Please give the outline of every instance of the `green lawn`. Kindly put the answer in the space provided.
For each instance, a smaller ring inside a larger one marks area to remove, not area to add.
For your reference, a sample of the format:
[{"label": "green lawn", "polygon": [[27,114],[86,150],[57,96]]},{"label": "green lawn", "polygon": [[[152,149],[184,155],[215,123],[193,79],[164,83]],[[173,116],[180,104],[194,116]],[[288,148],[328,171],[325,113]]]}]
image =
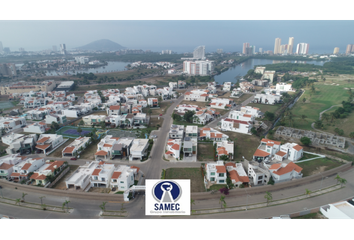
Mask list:
[{"label": "green lawn", "polygon": [[316,212],[318,213],[312,213],[297,217],[293,217],[292,219],[324,219],[324,218],[320,216],[323,216],[321,212]]},{"label": "green lawn", "polygon": [[191,181],[191,192],[205,192],[205,189],[202,175],[201,168],[169,168],[167,169],[166,170],[166,175],[165,179],[190,179]]},{"label": "green lawn", "polygon": [[[348,135],[352,132],[354,132],[354,128],[353,124],[354,120],[354,112],[351,112],[347,118],[339,119],[333,119],[333,123],[330,118],[328,121],[324,121],[324,128],[323,130],[330,133],[336,134],[334,130],[336,128],[342,129],[344,131],[344,135],[343,136],[347,137],[351,137]],[[329,114],[339,108],[340,107],[333,107],[332,109],[326,112],[327,113]]]},{"label": "green lawn", "polygon": [[[347,90],[344,89],[343,86],[325,85],[322,83],[315,83],[316,93],[311,93],[310,88],[306,88],[304,93],[292,109],[293,116],[295,114],[294,121],[294,127],[307,130],[311,130],[311,123],[319,119],[319,114],[333,105],[341,104],[342,101],[347,101],[349,94],[348,96]],[[308,116],[305,120],[300,119],[302,115]],[[303,98],[306,98],[306,103],[303,102]],[[286,121],[286,127],[288,124]]]},{"label": "green lawn", "polygon": [[215,184],[209,187],[211,188],[207,189],[209,190],[207,191],[218,190],[227,186],[226,184]]},{"label": "green lawn", "polygon": [[329,170],[337,167],[343,164],[343,163],[333,159],[325,158],[321,158],[319,159],[311,160],[306,162],[300,163],[295,163],[302,168],[303,168],[302,172],[304,177],[312,175]]},{"label": "green lawn", "polygon": [[265,113],[266,111],[274,113],[283,105],[281,104],[271,105],[267,104],[251,103],[250,103],[246,106],[250,106],[254,107],[259,108],[261,112]]},{"label": "green lawn", "polygon": [[214,147],[212,142],[208,143],[198,143],[197,150],[198,154],[197,159],[199,161],[214,161]]}]

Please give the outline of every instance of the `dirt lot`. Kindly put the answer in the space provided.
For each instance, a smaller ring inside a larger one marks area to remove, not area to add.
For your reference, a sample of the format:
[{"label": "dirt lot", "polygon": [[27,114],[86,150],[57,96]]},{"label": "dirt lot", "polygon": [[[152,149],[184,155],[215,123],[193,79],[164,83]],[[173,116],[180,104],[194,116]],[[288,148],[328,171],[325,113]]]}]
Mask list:
[{"label": "dirt lot", "polygon": [[213,158],[214,152],[214,150],[213,143],[198,143],[198,148],[197,150],[198,154],[197,159],[199,161],[214,161],[214,156]]},{"label": "dirt lot", "polygon": [[201,108],[205,108],[208,103],[209,102],[205,102],[189,101],[184,100],[179,104],[181,105],[185,104],[192,105],[196,105]]},{"label": "dirt lot", "polygon": [[150,121],[150,127],[157,127],[157,125],[162,126],[163,122],[164,119],[160,117],[160,118],[159,120],[156,116],[156,118],[151,118]]},{"label": "dirt lot", "polygon": [[[154,115],[165,114],[165,113],[167,110],[172,104],[170,101],[166,101],[164,102],[160,102],[160,108],[151,108],[152,111],[151,115]],[[143,112],[147,114],[148,116],[149,114],[148,112],[150,108],[148,107],[144,108],[143,107]]]},{"label": "dirt lot", "polygon": [[66,185],[65,182],[75,171],[79,166],[77,165],[69,165],[70,170],[63,176],[61,180],[54,185],[53,188],[58,189],[64,190],[66,189]]},{"label": "dirt lot", "polygon": [[297,163],[297,165],[303,168],[302,172],[304,177],[317,174],[334,168],[339,166],[343,164],[343,163],[333,159],[325,158],[319,158],[321,159],[317,159],[301,163]]},{"label": "dirt lot", "polygon": [[190,179],[191,181],[191,192],[205,192],[205,189],[203,181],[202,173],[200,168],[168,168],[170,169],[166,169],[166,179]]},{"label": "dirt lot", "polygon": [[108,193],[112,190],[109,188],[93,187],[91,187],[89,191],[87,192],[102,193]]},{"label": "dirt lot", "polygon": [[80,159],[94,160],[95,159],[95,155],[94,155],[97,151],[97,144],[93,144],[91,143],[80,155]]},{"label": "dirt lot", "polygon": [[75,140],[76,139],[72,139],[70,138],[69,140],[62,145],[52,153],[49,155],[47,156],[52,157],[60,157],[60,158],[62,157],[62,153],[63,149]]},{"label": "dirt lot", "polygon": [[232,98],[236,104],[240,104],[252,96],[251,94],[244,94],[239,98]]}]

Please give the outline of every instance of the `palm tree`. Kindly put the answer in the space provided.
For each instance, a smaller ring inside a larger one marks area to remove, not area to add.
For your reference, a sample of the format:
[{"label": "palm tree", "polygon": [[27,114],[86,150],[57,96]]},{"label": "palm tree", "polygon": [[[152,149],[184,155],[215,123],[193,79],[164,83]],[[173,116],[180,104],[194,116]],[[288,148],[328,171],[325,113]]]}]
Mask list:
[{"label": "palm tree", "polygon": [[335,180],[337,180],[337,185],[338,183],[339,182],[341,178],[340,177],[338,173],[337,176],[336,175]]},{"label": "palm tree", "polygon": [[16,201],[15,205],[19,204],[20,206],[21,199],[19,198],[14,201]]},{"label": "palm tree", "polygon": [[46,197],[44,196],[40,197],[39,197],[41,201],[41,206],[43,204],[42,199]]},{"label": "palm tree", "polygon": [[219,201],[220,205],[221,203],[221,209],[222,207],[225,202],[225,195],[221,195]]},{"label": "palm tree", "polygon": [[313,192],[309,191],[311,190],[305,189],[306,193],[305,191],[305,196],[306,194],[309,198],[311,196],[309,195]]},{"label": "palm tree", "polygon": [[101,208],[104,213],[106,209],[105,206],[107,203],[108,202],[102,202],[102,203],[99,207]]},{"label": "palm tree", "polygon": [[344,185],[347,183],[347,180],[343,178],[339,178],[341,179],[339,181],[341,185],[341,189],[343,186]]},{"label": "palm tree", "polygon": [[266,197],[267,203],[267,207],[269,203],[273,198],[272,197],[272,194],[270,192],[266,191],[266,193],[264,197],[265,199]]},{"label": "palm tree", "polygon": [[29,194],[25,193],[22,193],[22,201],[25,202],[25,196]]},{"label": "palm tree", "polygon": [[71,202],[67,200],[65,200],[65,201],[62,205],[62,210],[64,210],[65,205],[66,207],[68,212],[68,204]]}]

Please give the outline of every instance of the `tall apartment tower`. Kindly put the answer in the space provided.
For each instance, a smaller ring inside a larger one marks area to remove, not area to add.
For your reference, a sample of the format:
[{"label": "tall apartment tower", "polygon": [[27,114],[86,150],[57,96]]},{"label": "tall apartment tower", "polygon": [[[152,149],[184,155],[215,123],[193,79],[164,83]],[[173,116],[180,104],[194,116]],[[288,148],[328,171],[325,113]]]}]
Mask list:
[{"label": "tall apartment tower", "polygon": [[348,44],[346,50],[347,51],[344,53],[349,54],[352,52],[353,52],[354,48],[354,44]]},{"label": "tall apartment tower", "polygon": [[297,45],[296,54],[301,55],[303,55],[308,54],[309,48],[309,44],[307,43],[300,43],[298,44]]},{"label": "tall apartment tower", "polygon": [[200,59],[205,59],[205,46],[198,46],[198,47],[194,49],[193,56],[193,58]]},{"label": "tall apartment tower", "polygon": [[335,47],[333,53],[334,54],[338,54],[339,52],[339,47]]},{"label": "tall apartment tower", "polygon": [[262,54],[263,50],[262,48],[259,48],[259,53]]},{"label": "tall apartment tower", "polygon": [[4,53],[3,52],[3,46],[1,40],[0,42],[0,54]]},{"label": "tall apartment tower", "polygon": [[247,48],[251,47],[250,46],[250,44],[246,42],[247,43],[243,43],[243,49],[242,53],[245,54],[247,54]]},{"label": "tall apartment tower", "polygon": [[294,37],[289,37],[288,47],[287,50],[287,54],[291,54],[289,55],[293,54],[293,49],[294,41]]},{"label": "tall apartment tower", "polygon": [[281,52],[280,53],[281,39],[280,38],[276,38],[275,40],[274,53],[275,54],[280,54]]},{"label": "tall apartment tower", "polygon": [[66,45],[64,44],[60,44],[60,50],[61,54],[66,55]]}]

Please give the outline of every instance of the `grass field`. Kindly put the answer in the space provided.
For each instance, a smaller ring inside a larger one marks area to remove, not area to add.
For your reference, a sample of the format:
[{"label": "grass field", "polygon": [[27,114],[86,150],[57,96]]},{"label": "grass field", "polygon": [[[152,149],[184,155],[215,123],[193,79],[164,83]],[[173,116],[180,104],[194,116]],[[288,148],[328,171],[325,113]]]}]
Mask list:
[{"label": "grass field", "polygon": [[97,142],[96,144],[92,143],[91,144],[87,146],[85,150],[81,153],[80,154],[80,159],[84,159],[93,160],[95,159],[95,155],[94,155],[97,151]]},{"label": "grass field", "polygon": [[[319,119],[319,113],[329,108],[333,105],[341,104],[342,101],[346,101],[349,95],[346,90],[342,86],[326,85],[322,83],[315,83],[316,93],[311,93],[310,89],[306,88],[304,93],[292,109],[293,116],[295,114],[294,121],[294,127],[303,129],[307,130],[311,130],[311,123]],[[301,117],[303,115],[307,116],[306,121],[302,120]],[[306,98],[306,102],[304,103],[302,98]]]},{"label": "grass field", "polygon": [[173,124],[177,125],[181,125],[188,126],[188,125],[193,126],[204,127],[204,125],[197,124],[191,123],[184,121],[179,121],[173,120]]},{"label": "grass field", "polygon": [[246,106],[250,106],[254,107],[259,108],[261,112],[265,113],[267,111],[273,113],[274,113],[283,105],[281,104],[271,105],[267,104],[251,103],[250,103]]},{"label": "grass field", "polygon": [[234,157],[234,161],[239,161],[243,160],[242,156],[244,156],[248,161],[252,160],[253,155],[256,150],[260,144],[260,140],[259,137],[252,135],[247,135],[239,133],[233,132],[222,132],[227,135],[228,135],[231,140],[235,142]]},{"label": "grass field", "polygon": [[165,179],[190,179],[191,181],[191,192],[205,192],[205,188],[204,186],[202,174],[201,172],[201,168],[168,168],[170,169],[166,169],[166,175]]},{"label": "grass field", "polygon": [[230,98],[235,100],[234,101],[234,102],[239,105],[246,100],[252,96],[253,95],[248,94],[244,94],[239,98]]},{"label": "grass field", "polygon": [[[165,113],[167,110],[172,104],[169,100],[168,102],[164,101],[166,102],[161,102],[159,103],[160,107],[161,108],[151,108],[152,112],[151,115],[154,115],[165,114]],[[149,114],[148,112],[150,108],[148,107],[144,108],[143,107],[143,112],[147,114],[148,116]]]},{"label": "grass field", "polygon": [[148,126],[152,127],[156,127],[157,129],[158,125],[161,126],[162,126],[163,122],[164,119],[160,117],[160,119],[156,118],[151,118],[150,121],[150,125]]},{"label": "grass field", "polygon": [[304,177],[320,173],[337,167],[343,164],[343,163],[336,160],[331,159],[327,158],[322,158],[318,159],[312,160],[306,162],[300,163],[295,163],[299,166],[303,168],[302,172]]},{"label": "grass field", "polygon": [[[337,128],[342,129],[344,132],[344,137],[351,137],[348,135],[352,132],[354,132],[354,128],[353,124],[354,120],[354,112],[351,112],[347,118],[339,119],[333,119],[333,122],[331,122],[331,120],[323,122],[324,126],[324,128],[323,130],[330,133],[336,134],[334,130]],[[330,110],[325,113],[328,113],[329,114],[339,108],[340,107],[335,107]]]},{"label": "grass field", "polygon": [[208,143],[198,143],[197,150],[198,154],[197,159],[199,161],[214,161],[214,147],[212,142]]}]

